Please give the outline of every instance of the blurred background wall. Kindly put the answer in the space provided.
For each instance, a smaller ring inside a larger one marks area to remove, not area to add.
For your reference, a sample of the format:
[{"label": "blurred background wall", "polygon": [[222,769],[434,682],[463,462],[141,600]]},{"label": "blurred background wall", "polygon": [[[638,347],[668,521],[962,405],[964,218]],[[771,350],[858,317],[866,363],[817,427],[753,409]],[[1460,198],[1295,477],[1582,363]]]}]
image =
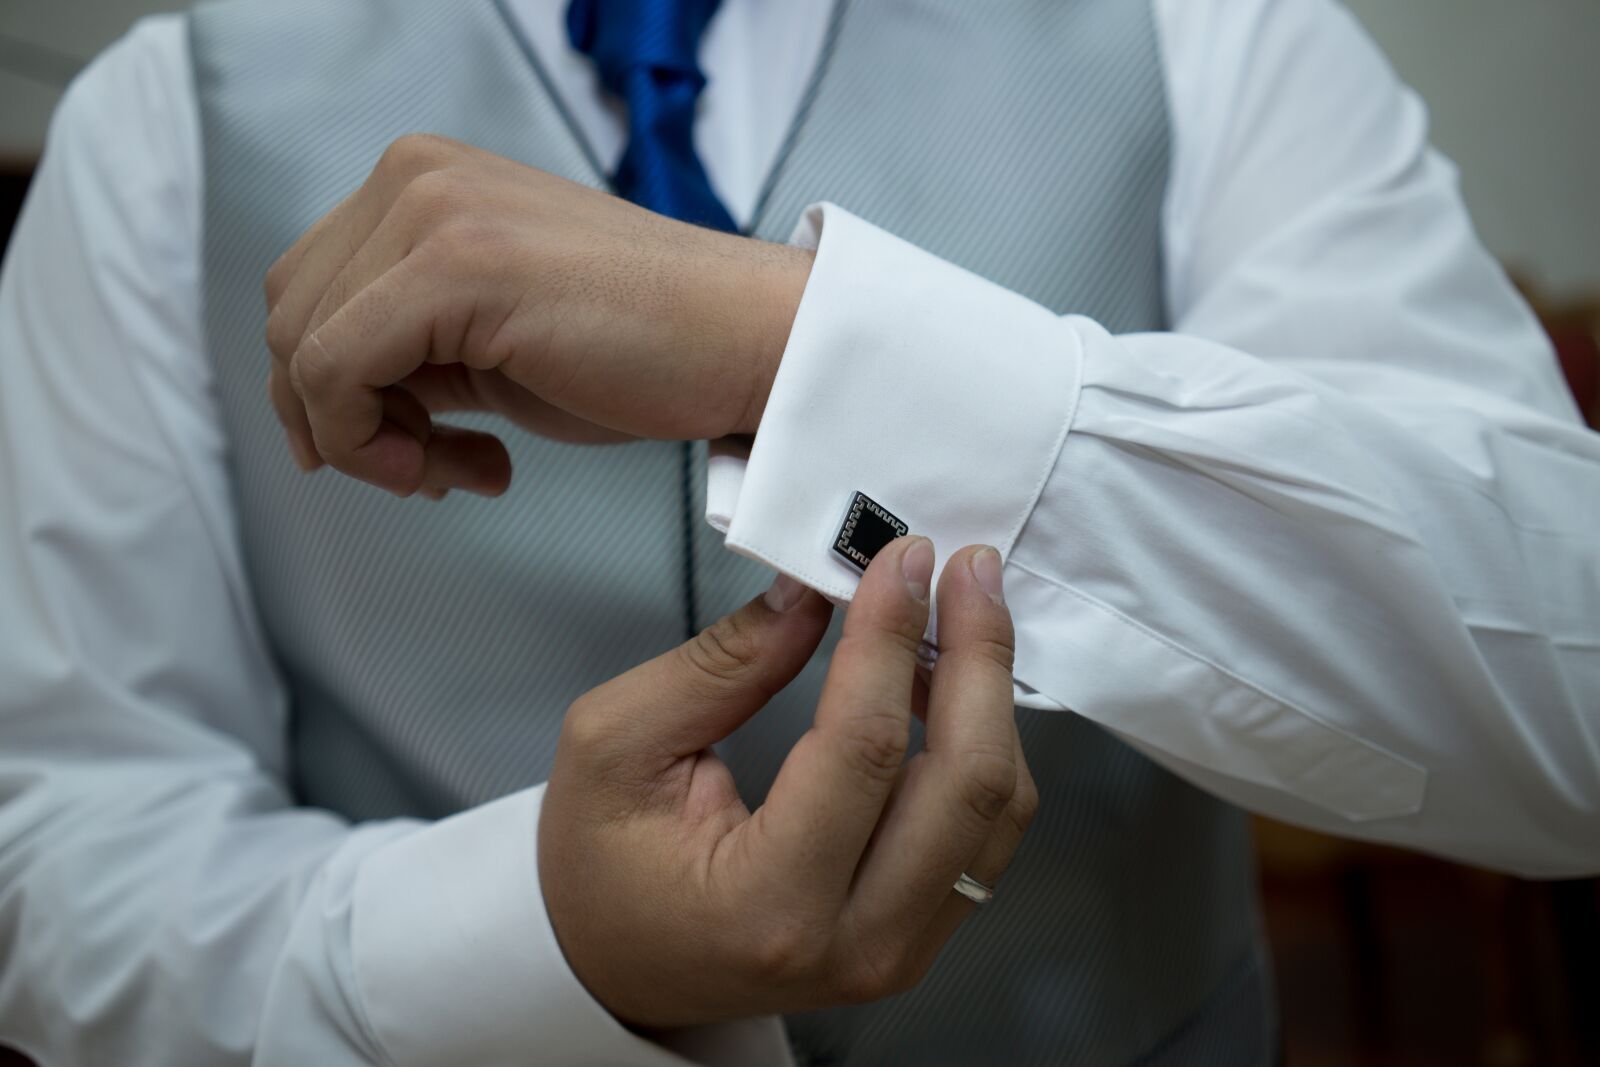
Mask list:
[{"label": "blurred background wall", "polygon": [[62,88],[79,67],[123,32],[137,18],[147,13],[183,8],[187,4],[154,0],[0,0],[0,158],[13,164],[35,159],[43,143],[45,125]]},{"label": "blurred background wall", "polygon": [[1600,2],[1580,0],[1349,0],[1349,4],[1389,55],[1401,75],[1430,104],[1434,142],[1461,167],[1464,192],[1475,221],[1488,246],[1507,263],[1561,294],[1600,289],[1600,38]]},{"label": "blurred background wall", "polygon": [[[1600,886],[1596,882],[1526,883],[1394,851],[1353,845],[1262,821],[1258,833],[1268,930],[1274,945],[1290,1067],[1600,1065]],[[1523,285],[1557,345],[1577,397],[1593,421],[1600,413],[1600,18],[1600,0],[1347,0],[1430,107],[1435,143],[1460,165],[1464,193],[1485,241]],[[8,232],[55,102],[76,70],[140,14],[185,6],[156,0],[0,0],[0,236]]]}]

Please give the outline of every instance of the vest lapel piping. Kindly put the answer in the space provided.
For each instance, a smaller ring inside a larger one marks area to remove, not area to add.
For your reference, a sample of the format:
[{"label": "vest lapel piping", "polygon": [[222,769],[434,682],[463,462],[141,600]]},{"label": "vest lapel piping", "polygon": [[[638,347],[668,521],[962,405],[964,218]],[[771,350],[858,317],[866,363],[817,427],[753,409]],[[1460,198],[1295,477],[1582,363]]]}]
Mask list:
[{"label": "vest lapel piping", "polygon": [[770,200],[808,117],[834,53],[850,0],[834,0],[823,43],[800,103],[792,119],[779,152],[768,172],[748,223],[741,232],[748,236],[755,234],[763,221]]},{"label": "vest lapel piping", "polygon": [[596,186],[614,194],[615,190],[608,172],[599,159],[597,154],[570,112],[566,102],[558,91],[518,20],[508,8],[505,0],[492,0],[493,6],[523,55],[544,93],[550,99],[570,137],[580,150],[590,170],[589,176]]}]

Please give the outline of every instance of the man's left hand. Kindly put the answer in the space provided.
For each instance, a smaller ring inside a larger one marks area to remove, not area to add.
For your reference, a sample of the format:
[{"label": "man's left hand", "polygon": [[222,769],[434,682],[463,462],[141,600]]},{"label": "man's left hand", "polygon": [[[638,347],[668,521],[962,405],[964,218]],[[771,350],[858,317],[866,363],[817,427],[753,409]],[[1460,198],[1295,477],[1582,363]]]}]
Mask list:
[{"label": "man's left hand", "polygon": [[455,410],[496,411],[532,432],[568,441],[599,442],[635,438],[696,439],[755,432],[811,266],[811,253],[677,222],[611,196],[457,142],[419,134],[394,142],[362,186],[308,230],[267,273],[270,394],[298,464],[309,470],[324,464],[400,495],[441,495],[452,487],[495,496],[509,484],[510,462],[503,444],[490,434],[434,425],[434,414]]}]

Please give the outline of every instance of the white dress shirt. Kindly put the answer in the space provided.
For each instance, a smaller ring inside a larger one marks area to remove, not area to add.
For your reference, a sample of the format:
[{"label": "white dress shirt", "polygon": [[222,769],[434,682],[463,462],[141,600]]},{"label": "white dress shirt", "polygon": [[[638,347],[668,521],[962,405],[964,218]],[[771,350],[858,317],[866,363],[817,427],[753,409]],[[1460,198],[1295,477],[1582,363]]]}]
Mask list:
[{"label": "white dress shirt", "polygon": [[[1600,870],[1600,439],[1580,426],[1539,328],[1472,234],[1448,163],[1427,149],[1424,110],[1332,0],[1154,0],[1175,143],[1163,230],[1170,332],[1116,337],[1083,317],[1059,317],[825,204],[797,221],[817,260],[752,454],[711,461],[707,514],[732,546],[845,601],[855,578],[827,549],[850,491],[864,489],[934,539],[941,559],[971,541],[998,545],[1018,633],[1018,702],[1086,715],[1186,778],[1241,805],[1299,823],[1535,875]],[[113,1062],[315,1064],[783,1062],[782,1032],[765,1019],[643,1041],[614,1022],[569,973],[550,930],[531,857],[541,791],[529,790],[442,821],[359,824],[291,805],[284,783],[284,693],[254,613],[231,510],[222,432],[199,328],[201,166],[184,22],[171,15],[144,21],[80,76],[62,103],[0,282],[0,1035],[48,1064]],[[819,49],[828,5],[726,0],[702,47],[709,82],[695,134],[712,181],[736,218],[746,219]],[[560,0],[513,3],[581,129],[605,161],[623,149],[622,117],[564,41]]]}]

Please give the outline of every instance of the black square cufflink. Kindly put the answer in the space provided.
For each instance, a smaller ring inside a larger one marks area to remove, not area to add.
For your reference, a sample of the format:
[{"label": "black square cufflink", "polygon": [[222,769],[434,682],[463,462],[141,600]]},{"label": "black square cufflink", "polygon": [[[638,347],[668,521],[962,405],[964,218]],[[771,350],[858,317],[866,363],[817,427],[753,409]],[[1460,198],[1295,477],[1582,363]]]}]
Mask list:
[{"label": "black square cufflink", "polygon": [[855,491],[832,547],[834,552],[854,568],[864,571],[878,552],[896,538],[907,535],[910,529],[906,523],[860,491]]}]

